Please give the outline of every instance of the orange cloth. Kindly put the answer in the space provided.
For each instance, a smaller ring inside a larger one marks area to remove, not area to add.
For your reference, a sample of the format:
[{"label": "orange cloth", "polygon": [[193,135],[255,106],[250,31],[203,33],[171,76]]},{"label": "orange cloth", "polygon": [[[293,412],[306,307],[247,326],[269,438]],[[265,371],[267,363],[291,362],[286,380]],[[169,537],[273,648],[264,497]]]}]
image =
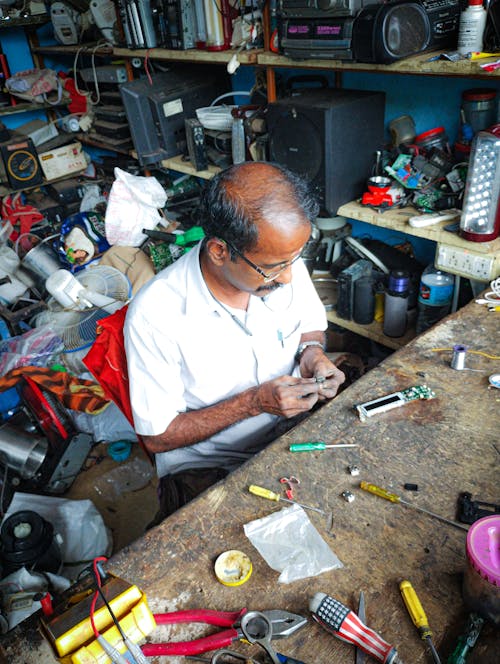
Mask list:
[{"label": "orange cloth", "polygon": [[66,408],[87,413],[92,415],[96,415],[104,411],[109,405],[109,401],[106,397],[103,388],[94,382],[77,378],[65,372],[55,371],[49,368],[29,365],[11,370],[0,378],[0,391],[6,390],[16,385],[19,381],[28,376],[43,389],[55,395]]}]

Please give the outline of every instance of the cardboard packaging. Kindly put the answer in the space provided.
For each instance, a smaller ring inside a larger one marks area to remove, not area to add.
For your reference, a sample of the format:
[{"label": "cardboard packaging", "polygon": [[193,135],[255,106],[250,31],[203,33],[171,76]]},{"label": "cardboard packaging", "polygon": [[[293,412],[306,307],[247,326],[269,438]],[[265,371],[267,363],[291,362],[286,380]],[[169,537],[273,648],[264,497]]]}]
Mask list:
[{"label": "cardboard packaging", "polygon": [[66,176],[70,174],[85,170],[88,164],[86,156],[82,149],[81,143],[77,141],[76,142],[39,154],[38,157],[46,180],[52,180]]}]

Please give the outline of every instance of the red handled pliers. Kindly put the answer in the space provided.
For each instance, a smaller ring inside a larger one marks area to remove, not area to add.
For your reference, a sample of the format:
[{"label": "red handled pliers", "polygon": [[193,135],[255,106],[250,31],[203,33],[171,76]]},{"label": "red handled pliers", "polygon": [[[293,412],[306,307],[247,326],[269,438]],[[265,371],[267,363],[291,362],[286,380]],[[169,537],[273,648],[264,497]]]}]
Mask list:
[{"label": "red handled pliers", "polygon": [[[244,638],[243,631],[238,627],[242,617],[248,610],[244,608],[238,611],[230,612],[201,609],[185,610],[167,613],[153,614],[157,625],[188,623],[199,623],[228,628],[217,633],[191,641],[164,643],[148,643],[141,646],[142,651],[146,657],[184,655],[196,655],[209,651],[227,647],[235,640]],[[262,611],[267,616],[272,624],[272,638],[282,638],[288,636],[305,624],[307,619],[299,615],[279,610]]]}]

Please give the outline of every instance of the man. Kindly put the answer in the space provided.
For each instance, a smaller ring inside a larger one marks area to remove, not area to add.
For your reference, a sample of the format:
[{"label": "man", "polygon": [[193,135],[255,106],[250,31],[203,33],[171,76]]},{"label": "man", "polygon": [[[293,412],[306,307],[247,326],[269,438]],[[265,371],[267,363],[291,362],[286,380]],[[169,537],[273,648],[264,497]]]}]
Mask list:
[{"label": "man", "polygon": [[277,436],[277,424],[308,413],[317,403],[334,397],[345,376],[324,354],[324,333],[327,323],[324,309],[300,255],[310,236],[312,222],[319,210],[304,181],[280,166],[261,162],[248,162],[231,167],[210,181],[201,198],[201,221],[205,234],[204,240],[145,285],[129,304],[124,331],[134,424],[147,449],[154,455],[160,480],[161,518],[167,515],[246,460]]}]

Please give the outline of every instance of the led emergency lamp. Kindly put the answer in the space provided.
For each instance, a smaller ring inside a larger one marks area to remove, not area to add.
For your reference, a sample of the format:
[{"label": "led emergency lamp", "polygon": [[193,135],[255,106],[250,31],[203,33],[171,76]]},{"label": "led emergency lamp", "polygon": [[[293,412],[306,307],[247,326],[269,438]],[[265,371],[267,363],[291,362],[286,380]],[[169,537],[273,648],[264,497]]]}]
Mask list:
[{"label": "led emergency lamp", "polygon": [[465,188],[464,200],[460,224],[460,233],[465,239],[476,242],[486,242],[495,239],[500,233],[500,124],[495,124],[487,130],[477,132],[473,141],[467,178]]}]

